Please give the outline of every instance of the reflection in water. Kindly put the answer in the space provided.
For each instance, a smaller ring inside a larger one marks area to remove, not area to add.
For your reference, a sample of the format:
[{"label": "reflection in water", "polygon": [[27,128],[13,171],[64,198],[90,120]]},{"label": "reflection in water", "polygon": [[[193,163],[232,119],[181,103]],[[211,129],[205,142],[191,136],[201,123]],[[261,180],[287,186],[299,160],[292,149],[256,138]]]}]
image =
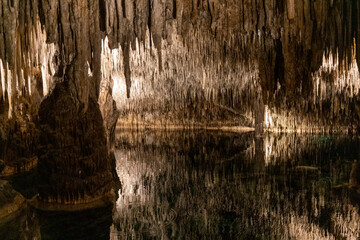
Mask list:
[{"label": "reflection in water", "polygon": [[[359,195],[354,197],[348,190],[349,177],[354,161],[360,158],[359,139],[351,136],[287,135],[266,135],[262,138],[255,138],[251,132],[243,134],[218,132],[194,131],[149,132],[118,132],[116,156],[117,162],[116,170],[121,181],[121,187],[118,198],[114,207],[67,213],[55,212],[45,212],[28,207],[13,219],[6,222],[0,222],[0,240],[31,239],[159,239],[360,239]],[[33,173],[26,176],[19,176],[10,180],[11,185],[29,199],[36,194],[36,189],[31,189],[30,185],[37,185],[36,177]],[[354,178],[350,186],[359,180]]]},{"label": "reflection in water", "polygon": [[112,222],[112,207],[106,207],[102,208],[93,209],[79,212],[46,212],[36,211],[39,219],[39,223],[41,227],[41,234],[42,240],[48,239],[55,240],[71,239],[92,240],[104,240],[109,239],[110,230],[109,227]]},{"label": "reflection in water", "polygon": [[110,231],[109,227],[112,223],[112,208],[100,208],[83,211],[73,212],[45,212],[31,208],[29,205],[28,208],[20,212],[11,220],[4,222],[0,222],[0,240],[7,240],[70,240],[105,240],[109,239]]},{"label": "reflection in water", "polygon": [[34,240],[40,240],[41,236],[39,224],[38,220],[34,212],[28,209],[24,209],[18,213],[11,219],[9,221],[3,222],[0,221],[0,239],[11,240],[25,240],[29,239]]},{"label": "reflection in water", "polygon": [[178,238],[196,239],[200,238],[223,239],[336,239],[344,237],[348,239],[360,238],[359,209],[347,190],[346,184],[349,179],[352,161],[358,158],[357,146],[360,140],[347,137],[302,136],[290,135],[268,135],[261,139],[254,139],[252,134],[230,134],[206,132],[176,132],[120,133],[118,137],[118,148],[116,152],[117,169],[122,185],[116,205],[111,233],[111,239],[123,239],[130,238],[139,239],[157,238],[161,239]]}]

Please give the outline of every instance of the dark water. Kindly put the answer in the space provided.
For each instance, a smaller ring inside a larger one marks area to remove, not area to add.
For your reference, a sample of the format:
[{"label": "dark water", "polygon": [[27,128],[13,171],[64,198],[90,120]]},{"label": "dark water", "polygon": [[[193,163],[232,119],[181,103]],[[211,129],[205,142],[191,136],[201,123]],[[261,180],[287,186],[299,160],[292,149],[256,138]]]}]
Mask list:
[{"label": "dark water", "polygon": [[[267,135],[262,139],[255,139],[252,133],[245,134],[195,131],[183,131],[157,132],[118,132],[117,137],[117,170],[122,186],[119,192],[119,196],[113,208],[96,209],[78,213],[50,213],[26,209],[18,217],[7,223],[0,223],[0,239],[31,239],[37,237],[36,239],[358,239],[360,235],[359,199],[347,190],[353,160],[360,159],[360,138],[350,136],[288,135]],[[34,178],[28,176],[26,181],[20,177],[12,181],[13,186],[19,191],[31,196],[32,191],[22,186]]]}]

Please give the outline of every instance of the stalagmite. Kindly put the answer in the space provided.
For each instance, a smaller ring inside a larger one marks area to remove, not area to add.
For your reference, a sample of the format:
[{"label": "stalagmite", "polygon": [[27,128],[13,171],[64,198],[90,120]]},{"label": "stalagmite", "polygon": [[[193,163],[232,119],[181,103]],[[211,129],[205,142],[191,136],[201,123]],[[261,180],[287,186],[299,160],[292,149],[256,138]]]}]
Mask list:
[{"label": "stalagmite", "polygon": [[[50,238],[62,231],[78,231],[65,239],[91,238],[98,239],[106,238],[165,239],[233,239],[280,238],[325,239],[360,238],[358,199],[353,202],[352,195],[360,196],[360,168],[358,151],[360,128],[360,0],[0,0],[0,177],[18,174],[31,170],[25,177],[11,176],[9,183],[0,183],[0,208],[15,196],[9,185],[25,185],[24,194],[28,200],[20,199],[28,209],[18,215],[22,222],[15,230],[26,231],[33,225],[38,225],[34,236],[20,233],[22,238]],[[55,213],[48,214],[47,210],[60,211],[66,221],[76,214],[80,222],[70,227]],[[78,230],[77,226],[93,228],[85,234]],[[36,214],[40,214],[40,223],[31,223]],[[50,227],[42,214],[51,216]],[[86,209],[102,206],[106,208],[105,214],[99,209]],[[28,185],[34,185],[37,189],[27,189]],[[3,224],[0,218],[0,239]],[[98,217],[92,218],[85,209]]]},{"label": "stalagmite", "polygon": [[[67,118],[77,118],[71,123],[74,130],[83,124],[92,130],[93,118],[103,121],[103,128],[98,127],[99,138],[107,141],[98,143],[102,152],[105,145],[111,155],[113,133],[120,113],[119,126],[145,126],[152,124],[163,126],[208,127],[220,126],[225,123],[252,127],[261,126],[276,131],[354,131],[360,126],[359,79],[359,5],[353,1],[314,1],[296,0],[263,1],[245,0],[240,3],[236,1],[165,1],[155,0],[69,1],[39,0],[9,1],[1,0],[0,5],[0,58],[1,96],[10,105],[5,114],[14,121],[31,129],[30,123],[24,124],[24,118],[37,119],[37,111],[41,111],[39,130],[44,138],[41,146],[50,151],[59,151],[66,147],[73,133],[68,133],[59,145],[46,146],[48,137],[58,137]],[[83,143],[89,139],[83,130],[77,142],[73,142],[81,151],[74,150],[75,155],[88,155]],[[54,170],[45,151],[40,156],[46,181],[53,178],[47,175],[48,167]],[[60,199],[64,201],[66,191],[53,191],[53,195],[42,199]],[[57,115],[67,108],[61,102],[72,103],[71,115]],[[31,105],[32,113],[19,114],[17,109],[27,104]],[[89,168],[98,162],[97,153],[92,153],[89,162]],[[64,155],[58,158],[59,162],[68,162],[77,157]],[[111,166],[111,162],[107,157],[102,164]],[[78,202],[78,198],[74,197],[67,202]],[[71,190],[85,183],[80,181]],[[91,172],[88,177],[92,178],[97,172]],[[49,111],[54,115],[48,116],[45,111]],[[52,111],[55,106],[59,107],[56,112]],[[53,94],[55,88],[59,96]],[[111,181],[103,180],[104,185]]]}]

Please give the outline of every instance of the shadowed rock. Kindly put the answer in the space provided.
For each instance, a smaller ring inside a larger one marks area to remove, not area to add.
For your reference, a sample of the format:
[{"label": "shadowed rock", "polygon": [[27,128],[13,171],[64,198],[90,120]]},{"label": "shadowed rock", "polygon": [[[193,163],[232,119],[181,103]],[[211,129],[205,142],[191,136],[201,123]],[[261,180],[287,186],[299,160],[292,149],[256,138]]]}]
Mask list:
[{"label": "shadowed rock", "polygon": [[360,196],[360,165],[358,161],[354,161],[354,162],[352,165],[350,176],[349,184],[348,187]]},{"label": "shadowed rock", "polygon": [[23,205],[25,201],[24,197],[19,193],[14,190],[7,181],[0,180],[0,222],[4,221],[9,220],[10,216],[19,210]]},{"label": "shadowed rock", "polygon": [[57,84],[51,95],[42,102],[39,113],[40,123],[40,139],[39,162],[40,186],[39,185],[40,198],[43,202],[66,204],[75,204],[88,203],[104,196],[110,191],[113,178],[111,170],[111,162],[109,157],[101,113],[98,104],[93,98],[89,98],[89,103],[87,111],[83,113],[81,108],[77,108],[77,100],[71,93],[68,81]]}]

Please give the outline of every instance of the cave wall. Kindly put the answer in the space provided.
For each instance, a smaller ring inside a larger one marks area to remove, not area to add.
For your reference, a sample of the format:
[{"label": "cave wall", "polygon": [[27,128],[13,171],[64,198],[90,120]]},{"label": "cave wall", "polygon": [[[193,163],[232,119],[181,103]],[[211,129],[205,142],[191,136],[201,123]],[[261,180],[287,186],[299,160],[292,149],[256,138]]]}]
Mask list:
[{"label": "cave wall", "polygon": [[[98,99],[103,68],[101,55],[107,51],[101,41],[107,37],[107,43],[111,49],[117,50],[121,60],[109,59],[113,68],[108,74],[116,87],[123,91],[125,84],[126,96],[134,101],[124,99],[123,95],[118,97],[118,103],[126,102],[123,113],[124,118],[134,113],[145,118],[150,108],[157,108],[157,116],[166,114],[175,122],[184,123],[183,118],[194,121],[229,120],[238,117],[237,122],[254,125],[254,97],[260,91],[264,102],[275,115],[292,115],[301,110],[301,121],[316,122],[320,125],[331,124],[336,125],[345,119],[337,119],[329,123],[323,115],[324,111],[317,105],[334,105],[332,92],[325,103],[318,95],[313,75],[332,54],[339,67],[335,74],[340,75],[349,70],[355,60],[359,64],[359,46],[359,4],[357,0],[307,1],[280,0],[276,1],[244,0],[240,1],[192,0],[163,0],[59,1],[43,0],[29,1],[1,1],[0,31],[1,57],[2,96],[8,94],[11,118],[14,99],[21,89],[31,92],[31,81],[34,77],[34,68],[41,71],[45,93],[51,88],[53,76],[64,76],[67,65],[76,64],[73,79],[79,105],[86,110],[89,95]],[[345,120],[346,124],[353,124],[350,119],[357,119],[357,101],[353,95],[346,93],[345,86],[339,97],[347,107],[334,111],[332,119],[339,115],[346,115],[342,111],[350,112]],[[331,93],[331,81],[321,76]],[[358,88],[357,79],[350,75],[349,80]],[[229,108],[241,114],[230,114],[225,108]],[[46,54],[39,54],[35,50],[42,51],[46,47]],[[280,126],[286,124],[279,120]]]},{"label": "cave wall", "polygon": [[[110,47],[117,51],[116,58],[120,55],[124,63],[111,71],[115,79],[116,96],[123,124],[138,124],[137,120],[154,122],[162,125],[168,122],[178,124],[189,124],[234,121],[238,124],[255,125],[255,97],[261,94],[264,103],[268,106],[272,119],[266,125],[272,128],[282,129],[299,127],[305,129],[311,128],[332,130],[340,126],[355,126],[359,124],[357,91],[359,87],[358,66],[359,58],[356,58],[359,24],[359,3],[355,1],[242,1],[107,1],[104,7],[106,14],[103,20]],[[125,89],[130,96],[128,100],[124,97]]]},{"label": "cave wall", "polygon": [[[117,110],[113,101],[108,101],[99,106],[98,100],[101,78],[100,66],[101,40],[102,34],[99,22],[99,1],[16,1],[1,1],[1,36],[0,45],[6,44],[1,56],[4,75],[1,76],[6,87],[5,95],[9,105],[8,113],[9,121],[19,122],[17,101],[20,97],[30,99],[35,95],[36,84],[35,80],[39,71],[42,79],[42,93],[46,96],[36,103],[38,111],[38,119],[33,119],[39,132],[37,148],[36,152],[39,159],[39,201],[63,204],[83,204],[95,201],[111,192],[112,185],[114,178],[112,167],[114,159],[111,155],[110,141],[113,137],[116,120],[116,112],[111,112],[113,118],[101,115],[106,113],[108,108]],[[108,93],[112,91],[108,88],[104,88]]]},{"label": "cave wall", "polygon": [[[262,1],[258,0],[225,1],[211,0],[85,0],[81,1],[49,0],[0,0],[0,68],[1,88],[0,94],[9,107],[4,113],[15,122],[22,122],[21,106],[26,100],[35,110],[39,109],[39,121],[36,115],[30,120],[36,124],[40,132],[39,162],[45,190],[55,186],[57,174],[74,177],[69,166],[76,165],[83,173],[87,167],[75,159],[94,154],[81,147],[84,142],[96,144],[97,154],[107,149],[105,158],[89,157],[91,164],[102,164],[108,168],[89,172],[87,178],[96,177],[103,170],[106,177],[97,183],[105,189],[110,181],[112,140],[118,115],[132,124],[135,119],[154,121],[162,125],[170,123],[187,125],[199,123],[228,123],[238,125],[248,125],[272,128],[305,128],[346,127],[357,128],[360,124],[358,92],[360,88],[359,76],[360,52],[360,3],[356,0],[307,1],[281,0]],[[79,194],[73,194],[75,187],[65,184],[51,192],[52,196],[41,196],[47,201],[58,201],[64,203],[79,202]],[[68,139],[80,151],[72,151],[76,156],[61,155],[55,162],[59,164],[54,167],[47,152],[57,152],[66,149]],[[97,136],[107,141],[88,142],[87,130],[92,129],[93,124],[102,122],[103,126],[96,127]],[[74,138],[73,130],[83,125],[87,126]],[[94,188],[89,190],[88,195],[95,197],[99,191]],[[76,175],[81,186],[87,181]],[[120,109],[118,113],[113,97],[117,100]],[[52,144],[47,144],[47,138],[53,139]]]}]

